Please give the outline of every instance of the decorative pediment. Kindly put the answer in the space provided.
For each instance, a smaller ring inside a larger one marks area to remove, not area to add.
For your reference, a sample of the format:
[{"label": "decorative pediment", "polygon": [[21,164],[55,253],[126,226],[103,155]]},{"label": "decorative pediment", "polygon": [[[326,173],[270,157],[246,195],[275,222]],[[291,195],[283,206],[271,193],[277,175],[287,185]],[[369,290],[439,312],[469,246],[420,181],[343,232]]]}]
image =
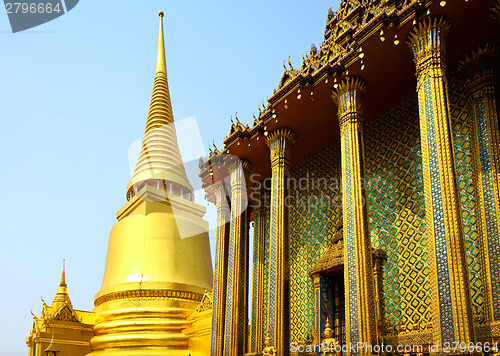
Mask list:
[{"label": "decorative pediment", "polygon": [[213,293],[208,291],[206,291],[200,303],[196,308],[195,311],[200,313],[205,311],[210,310],[213,308]]},{"label": "decorative pediment", "polygon": [[80,321],[78,317],[74,311],[67,305],[65,305],[65,306],[55,313],[55,314],[52,318],[52,320],[62,321],[79,322],[81,322]]}]

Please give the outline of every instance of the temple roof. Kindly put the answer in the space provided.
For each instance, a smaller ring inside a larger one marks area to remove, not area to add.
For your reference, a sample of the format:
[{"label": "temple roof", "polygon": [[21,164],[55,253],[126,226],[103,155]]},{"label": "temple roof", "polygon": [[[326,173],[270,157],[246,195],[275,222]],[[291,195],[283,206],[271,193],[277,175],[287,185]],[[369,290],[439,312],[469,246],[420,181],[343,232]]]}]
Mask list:
[{"label": "temple roof", "polygon": [[157,55],[156,67],[154,84],[141,151],[131,180],[128,185],[127,192],[130,192],[133,186],[152,180],[161,180],[178,184],[192,193],[193,189],[186,175],[178,146],[168,85],[166,67],[163,28],[163,12],[159,12],[160,20]]},{"label": "temple roof", "polygon": [[415,95],[416,82],[415,67],[411,51],[405,42],[413,28],[428,17],[444,17],[451,23],[451,31],[448,37],[446,58],[448,71],[453,71],[458,61],[468,52],[475,49],[479,43],[500,40],[500,32],[490,17],[495,21],[499,18],[500,8],[494,0],[469,1],[416,0],[342,0],[338,11],[328,11],[324,40],[317,48],[314,44],[303,58],[300,68],[295,69],[288,63],[281,78],[277,78],[277,88],[262,106],[250,127],[243,125],[231,125],[222,149],[214,151],[205,162],[200,163],[207,200],[214,201],[212,187],[214,182],[227,176],[224,166],[217,163],[219,155],[233,155],[252,162],[251,174],[264,179],[271,176],[269,149],[265,143],[265,136],[278,128],[289,128],[296,133],[297,139],[292,152],[292,167],[310,158],[339,141],[340,134],[336,106],[331,97],[332,89],[347,77],[360,77],[367,85],[367,92],[363,101],[364,111],[363,121],[367,123]]}]

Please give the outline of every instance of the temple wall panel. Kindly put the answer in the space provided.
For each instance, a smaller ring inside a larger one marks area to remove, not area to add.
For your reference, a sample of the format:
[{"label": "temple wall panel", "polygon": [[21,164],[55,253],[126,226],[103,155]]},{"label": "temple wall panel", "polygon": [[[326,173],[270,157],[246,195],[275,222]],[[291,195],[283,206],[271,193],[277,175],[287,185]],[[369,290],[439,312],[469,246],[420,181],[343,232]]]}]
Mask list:
[{"label": "temple wall panel", "polygon": [[336,231],[337,224],[342,218],[341,194],[340,185],[340,147],[332,146],[309,160],[294,168],[291,173],[290,191],[290,258],[291,290],[290,295],[291,341],[299,341],[306,340],[310,331],[314,326],[314,320],[313,315],[314,307],[313,284],[307,272],[312,268],[329,246],[329,242]]},{"label": "temple wall panel", "polygon": [[365,142],[365,164],[367,184],[368,208],[373,246],[384,251],[387,259],[383,267],[382,283],[384,329],[390,334],[397,330],[401,323],[410,329],[415,319],[423,329],[430,314],[430,292],[426,231],[418,115],[417,99],[411,99],[390,110],[373,122],[365,126],[364,132]]}]

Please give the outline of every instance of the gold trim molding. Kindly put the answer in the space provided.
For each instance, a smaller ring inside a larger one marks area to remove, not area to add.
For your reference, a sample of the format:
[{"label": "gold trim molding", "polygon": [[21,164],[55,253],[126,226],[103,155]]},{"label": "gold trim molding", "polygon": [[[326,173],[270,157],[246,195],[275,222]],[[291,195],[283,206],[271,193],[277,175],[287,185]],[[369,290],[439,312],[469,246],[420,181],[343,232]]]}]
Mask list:
[{"label": "gold trim molding", "polygon": [[94,303],[96,307],[106,302],[123,299],[134,299],[138,298],[145,299],[162,299],[166,298],[173,299],[186,300],[195,302],[199,303],[203,299],[203,294],[176,290],[130,290],[126,291],[116,292],[104,295],[96,299]]}]

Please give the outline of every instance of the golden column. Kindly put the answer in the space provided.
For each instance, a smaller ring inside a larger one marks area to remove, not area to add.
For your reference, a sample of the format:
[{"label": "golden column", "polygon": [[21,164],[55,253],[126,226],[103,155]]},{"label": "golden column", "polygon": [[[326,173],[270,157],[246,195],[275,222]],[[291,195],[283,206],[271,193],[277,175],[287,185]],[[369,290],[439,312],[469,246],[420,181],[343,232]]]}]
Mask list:
[{"label": "golden column", "polygon": [[227,166],[228,172],[230,173],[231,193],[231,217],[229,253],[226,310],[224,356],[241,355],[245,353],[248,300],[248,226],[248,198],[247,194],[246,183],[251,167],[251,163],[244,160],[233,159]]},{"label": "golden column", "polygon": [[228,205],[226,188],[224,182],[218,182],[213,186],[216,203],[217,214],[216,225],[216,261],[214,275],[214,296],[213,307],[211,356],[222,356],[224,348],[224,327],[226,300],[227,270],[228,262],[228,250],[230,226],[230,210]]},{"label": "golden column", "polygon": [[422,22],[410,33],[408,43],[413,52],[417,75],[417,88],[419,107],[421,143],[429,258],[434,341],[440,348],[454,342],[474,342],[474,333],[472,321],[468,274],[465,256],[464,240],[457,188],[451,126],[449,113],[445,72],[445,40],[450,25],[443,19],[434,19],[430,18]]},{"label": "golden column", "polygon": [[[374,346],[376,339],[373,270],[372,259],[372,249],[367,217],[366,194],[364,182],[364,163],[362,121],[362,97],[366,88],[364,82],[358,78],[346,78],[333,92],[333,98],[337,105],[340,128],[342,178],[344,240],[344,271],[346,318],[346,339],[347,343],[355,344],[359,342]],[[368,354],[364,348],[353,353]]]},{"label": "golden column", "polygon": [[288,355],[290,347],[289,340],[290,336],[289,293],[290,286],[289,267],[289,228],[287,198],[288,183],[287,181],[290,176],[291,156],[291,149],[296,140],[296,134],[290,129],[281,128],[274,131],[267,136],[267,143],[270,149],[271,167],[272,171],[270,217],[271,221],[270,228],[270,239],[269,314],[268,330],[277,351],[278,356]]},{"label": "golden column", "polygon": [[190,325],[187,318],[199,304],[206,289],[212,289],[212,266],[208,234],[208,225],[202,218],[206,210],[193,202],[192,188],[186,176],[178,148],[167,81],[162,19],[160,19],[157,62],[153,92],[142,147],[133,176],[128,186],[127,194],[128,202],[117,214],[118,221],[110,233],[102,287],[95,297],[96,324],[91,342],[92,356],[144,356],[151,355],[185,356],[188,352],[188,338],[182,331]]},{"label": "golden column", "polygon": [[264,324],[264,297],[265,251],[266,250],[265,241],[266,216],[268,212],[265,202],[264,195],[265,190],[262,183],[256,183],[252,188],[252,194],[251,198],[254,217],[254,234],[253,257],[252,286],[252,317],[251,352],[260,352],[264,346],[264,332],[263,328]]},{"label": "golden column", "polygon": [[485,303],[486,321],[500,321],[500,226],[497,221],[500,216],[500,137],[499,133],[494,75],[493,68],[497,60],[495,44],[487,44],[472,53],[459,63],[459,70],[464,78],[469,97],[472,157],[474,166],[474,178],[476,189],[476,213],[478,217],[478,225],[483,241],[484,250],[483,285],[486,290]]}]

